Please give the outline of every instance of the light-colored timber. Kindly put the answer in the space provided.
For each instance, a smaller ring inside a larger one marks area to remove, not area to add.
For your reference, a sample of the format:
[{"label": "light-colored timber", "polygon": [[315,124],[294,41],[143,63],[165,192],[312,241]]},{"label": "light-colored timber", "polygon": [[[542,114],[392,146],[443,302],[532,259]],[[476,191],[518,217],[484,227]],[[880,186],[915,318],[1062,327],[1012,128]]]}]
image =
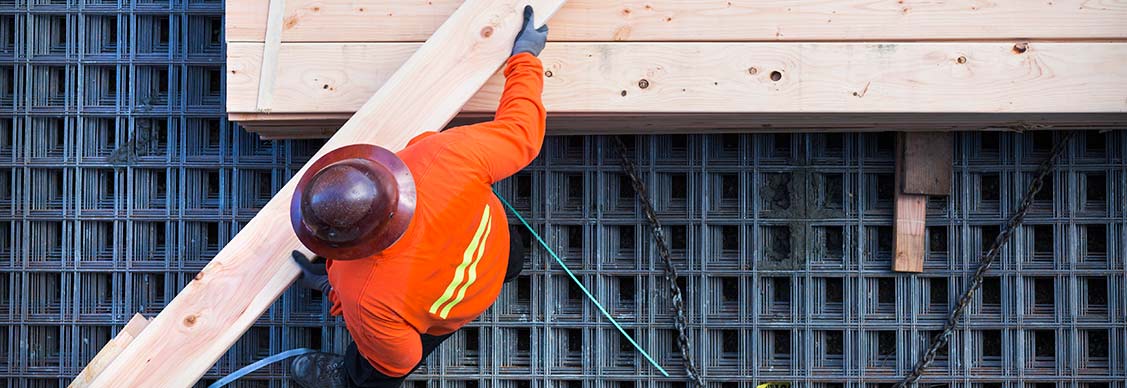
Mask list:
[{"label": "light-colored timber", "polygon": [[[610,113],[1086,113],[1127,112],[1127,43],[1030,43],[1017,50],[1013,42],[961,42],[957,43],[550,43],[541,56],[546,70],[544,101],[550,115]],[[349,113],[358,109],[419,46],[414,43],[283,43],[280,49],[272,106],[273,113]],[[262,49],[260,42],[229,45],[227,111],[254,114]],[[465,106],[463,112],[488,113],[495,111],[504,80],[496,74]]]},{"label": "light-colored timber", "polygon": [[[1104,39],[1127,38],[1127,4],[1117,1],[1058,0],[1050,1],[1010,0],[982,1],[960,0],[945,1],[799,0],[657,0],[645,1],[619,0],[575,0],[564,7],[552,21],[550,40],[559,41],[812,41],[1072,39]],[[422,42],[461,4],[463,0],[394,0],[371,2],[336,0],[287,0],[284,15],[283,42],[375,42],[379,41]],[[269,0],[240,0],[227,2],[226,35],[230,42],[263,42]]]}]

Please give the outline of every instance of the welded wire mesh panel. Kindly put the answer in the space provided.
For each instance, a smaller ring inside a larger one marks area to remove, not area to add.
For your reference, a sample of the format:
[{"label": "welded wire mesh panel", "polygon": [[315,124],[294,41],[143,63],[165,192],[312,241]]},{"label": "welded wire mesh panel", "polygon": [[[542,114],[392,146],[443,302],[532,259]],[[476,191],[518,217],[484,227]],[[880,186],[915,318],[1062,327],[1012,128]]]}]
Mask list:
[{"label": "welded wire mesh panel", "polygon": [[[54,387],[66,384],[137,311],[150,316],[158,313],[316,151],[318,141],[265,142],[225,121],[223,109],[223,3],[215,1],[0,0],[0,387]],[[625,139],[663,223],[685,294],[693,354],[710,387],[745,387],[775,380],[822,388],[888,386],[911,367],[965,287],[978,256],[1014,208],[1037,165],[1061,134],[1041,132],[1029,134],[967,133],[957,135],[953,194],[929,202],[925,274],[892,275],[892,136],[877,134],[735,135],[629,137]],[[676,341],[668,287],[646,223],[609,137],[550,138],[536,163],[498,187],[630,333],[675,377],[662,378],[601,315],[544,251],[535,247],[521,277],[505,286],[496,304],[424,362],[407,387],[682,387],[684,364]],[[1127,252],[1127,133],[1092,131],[1077,137],[960,323],[960,328],[925,376],[923,386],[978,387],[1123,387],[1127,374],[1127,281],[1123,262]],[[286,292],[203,378],[200,386],[264,356],[300,346],[341,353],[351,340],[341,320],[329,317],[324,295],[295,288]],[[291,387],[284,363],[257,371],[235,386]],[[517,235],[532,247],[531,234],[521,230]]]}]

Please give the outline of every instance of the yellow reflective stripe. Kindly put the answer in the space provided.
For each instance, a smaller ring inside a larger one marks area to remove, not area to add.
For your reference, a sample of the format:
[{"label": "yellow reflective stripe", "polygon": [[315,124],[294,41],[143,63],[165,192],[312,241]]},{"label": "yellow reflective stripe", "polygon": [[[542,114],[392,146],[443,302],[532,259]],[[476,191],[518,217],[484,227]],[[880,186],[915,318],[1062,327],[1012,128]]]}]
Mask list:
[{"label": "yellow reflective stripe", "polygon": [[490,234],[492,224],[490,221],[477,253],[472,264],[469,269],[469,276],[467,282],[460,289],[455,300],[442,309],[439,315],[441,318],[445,319],[452,308],[460,303],[463,299],[467,290],[476,280],[476,268],[485,252],[487,240]]},{"label": "yellow reflective stripe", "polygon": [[429,310],[429,313],[433,314],[437,312],[439,308],[453,297],[454,293],[457,288],[464,280],[464,272],[471,263],[474,257],[474,254],[483,240],[483,236],[489,224],[490,212],[488,203],[484,209],[480,223],[470,243],[467,247],[463,255],[463,260],[457,268],[453,279],[444,292],[432,305]]}]

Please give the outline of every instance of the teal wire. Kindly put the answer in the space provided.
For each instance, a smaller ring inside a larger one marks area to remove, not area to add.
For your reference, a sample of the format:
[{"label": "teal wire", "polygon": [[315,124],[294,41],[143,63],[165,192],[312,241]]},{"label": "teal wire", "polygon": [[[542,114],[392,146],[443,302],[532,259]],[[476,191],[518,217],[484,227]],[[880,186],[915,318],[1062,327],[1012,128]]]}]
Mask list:
[{"label": "teal wire", "polygon": [[513,206],[498,193],[494,189],[494,193],[497,197],[517,218],[531,233],[532,235],[555,260],[582,291],[587,297],[598,309],[639,352],[656,368],[666,377],[670,377],[667,371],[663,368],[639,345],[609,313],[602,305],[589,291],[555,252],[541,237]]}]

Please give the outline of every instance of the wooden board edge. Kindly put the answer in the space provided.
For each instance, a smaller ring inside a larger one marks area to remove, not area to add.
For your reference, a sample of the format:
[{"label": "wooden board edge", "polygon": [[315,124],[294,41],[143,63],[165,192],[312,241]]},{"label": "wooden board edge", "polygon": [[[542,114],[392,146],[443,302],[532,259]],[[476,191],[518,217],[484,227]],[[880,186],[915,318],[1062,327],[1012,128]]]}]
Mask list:
[{"label": "wooden board edge", "polygon": [[72,381],[67,388],[80,388],[89,386],[97,377],[119,354],[125,350],[128,346],[147,326],[150,321],[139,313],[135,313],[118,334],[113,338],[89,361],[85,367]]}]

